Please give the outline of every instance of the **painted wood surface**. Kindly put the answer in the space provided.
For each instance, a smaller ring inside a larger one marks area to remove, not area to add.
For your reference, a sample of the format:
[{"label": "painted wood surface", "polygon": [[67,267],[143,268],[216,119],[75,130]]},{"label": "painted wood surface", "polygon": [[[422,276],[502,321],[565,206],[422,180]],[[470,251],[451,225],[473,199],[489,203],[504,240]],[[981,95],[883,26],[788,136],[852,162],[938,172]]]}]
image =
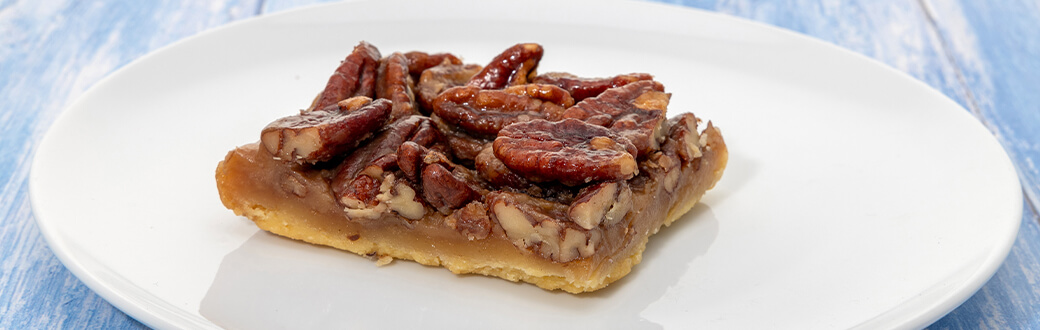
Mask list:
[{"label": "painted wood surface", "polygon": [[[315,0],[211,0],[138,2],[45,0],[41,1],[0,0],[0,104],[0,261],[0,329],[45,328],[139,328],[144,327],[107,303],[70,274],[51,253],[36,227],[28,201],[27,179],[31,156],[39,139],[64,107],[101,78],[138,57],[170,43],[228,22],[325,1]],[[1040,328],[1040,228],[1036,208],[1040,188],[1040,14],[1037,1],[1002,1],[998,3],[966,1],[829,1],[668,0],[660,1],[743,17],[803,33],[876,59],[927,83],[958,102],[990,128],[1017,163],[1027,199],[1019,235],[1009,257],[990,282],[963,305],[930,327],[940,329],[1013,328]]]}]

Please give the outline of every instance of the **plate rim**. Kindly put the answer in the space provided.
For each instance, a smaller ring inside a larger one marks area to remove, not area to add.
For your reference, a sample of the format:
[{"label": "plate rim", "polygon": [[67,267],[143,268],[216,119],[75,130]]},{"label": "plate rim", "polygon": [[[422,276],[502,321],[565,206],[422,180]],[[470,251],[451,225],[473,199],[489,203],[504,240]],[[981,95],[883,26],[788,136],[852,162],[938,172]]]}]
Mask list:
[{"label": "plate rim", "polygon": [[[120,310],[148,326],[160,328],[217,328],[218,326],[198,315],[180,315],[179,309],[155,296],[145,297],[150,299],[135,298],[127,289],[145,291],[104,267],[87,268],[89,263],[96,263],[89,254],[77,253],[64,241],[58,237],[61,233],[46,221],[48,211],[39,208],[39,155],[53,143],[55,127],[67,124],[69,114],[82,108],[79,103],[116,78],[167,51],[203,39],[264,21],[281,19],[293,15],[302,15],[328,7],[349,7],[361,3],[375,3],[379,0],[349,0],[344,2],[311,4],[274,13],[249,17],[228,23],[167,44],[137,58],[108,74],[91,86],[60,112],[34,149],[28,180],[30,205],[37,225],[51,250],[67,269],[93,291]],[[1021,194],[1016,194],[1017,219],[999,244],[990,250],[989,257],[966,282],[970,284],[952,291],[948,299],[933,303],[913,315],[897,315],[908,302],[899,303],[881,314],[856,326],[856,328],[870,328],[876,326],[923,327],[941,318],[971,297],[995,274],[1010,252],[1020,228],[1023,198]],[[887,75],[895,75],[961,110],[961,115],[969,116],[974,123],[990,133],[990,143],[996,143],[1017,179],[1018,173],[1006,151],[987,128],[960,105],[941,92],[908,74],[875,59],[829,42],[788,29],[748,19],[676,4],[621,0],[611,0],[611,4],[638,6],[649,6],[686,11],[691,15],[706,15],[730,24],[745,25],[769,34],[778,33],[803,43],[821,46],[845,56],[850,56],[874,69],[884,70]],[[460,3],[482,3],[477,0],[451,0]],[[1016,190],[1021,191],[1021,181],[1015,180]],[[595,2],[592,0],[581,0],[573,2]]]}]

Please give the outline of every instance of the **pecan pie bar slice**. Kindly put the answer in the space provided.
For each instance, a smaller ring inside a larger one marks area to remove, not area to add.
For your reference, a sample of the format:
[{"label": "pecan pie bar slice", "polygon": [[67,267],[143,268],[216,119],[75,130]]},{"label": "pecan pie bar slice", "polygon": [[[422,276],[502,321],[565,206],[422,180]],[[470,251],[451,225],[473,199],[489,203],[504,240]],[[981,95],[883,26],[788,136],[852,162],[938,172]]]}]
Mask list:
[{"label": "pecan pie bar slice", "polygon": [[395,259],[406,259],[433,266],[442,266],[457,274],[477,273],[574,293],[598,290],[626,275],[640,261],[649,237],[687,212],[720,178],[727,161],[727,148],[718,129],[709,122],[699,131],[699,120],[688,112],[667,119],[666,110],[670,96],[648,73],[633,73],[604,78],[583,78],[565,73],[536,74],[543,50],[538,44],[519,44],[509,48],[485,66],[464,63],[454,54],[395,53],[383,58],[375,47],[362,41],[342,63],[312,105],[299,113],[276,120],[262,130],[259,141],[233,149],[217,166],[216,181],[224,205],[268,232],[376,258],[381,265]]}]

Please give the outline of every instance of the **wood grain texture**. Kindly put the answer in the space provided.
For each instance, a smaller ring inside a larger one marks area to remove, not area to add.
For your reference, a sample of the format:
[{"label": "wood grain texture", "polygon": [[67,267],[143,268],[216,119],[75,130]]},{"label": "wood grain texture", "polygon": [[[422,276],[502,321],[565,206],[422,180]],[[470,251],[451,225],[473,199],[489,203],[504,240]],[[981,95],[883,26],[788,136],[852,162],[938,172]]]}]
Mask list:
[{"label": "wood grain texture", "polygon": [[731,0],[710,1],[704,0],[662,0],[659,2],[670,3],[719,12],[760,22],[801,33],[875,59],[928,84],[949,96],[962,105],[966,104],[961,87],[957,81],[954,68],[945,58],[940,45],[918,3],[900,0],[858,1],[820,1],[798,0],[769,1]]},{"label": "wood grain texture", "polygon": [[972,1],[928,1],[922,1],[923,7],[934,23],[950,59],[958,70],[958,77],[969,93],[968,106],[994,133],[1016,163],[1026,196],[1025,214],[1014,246],[1003,266],[979,292],[960,307],[931,327],[937,329],[1013,329],[1040,328],[1040,247],[1040,220],[1036,208],[1040,199],[1040,95],[1040,20],[1040,3],[1033,1],[976,2]]},{"label": "wood grain texture", "polygon": [[[329,1],[325,0],[205,0],[126,3],[49,0],[33,1],[0,1],[0,100],[0,163],[0,256],[0,328],[138,328],[142,327],[91,292],[59,263],[41,238],[29,208],[26,181],[32,153],[42,134],[67,103],[110,72],[153,50],[206,29],[243,18]],[[1036,2],[1012,1],[997,3],[961,1],[830,1],[668,0],[663,2],[726,13],[797,31],[879,60],[934,87],[974,113],[1000,138],[1022,173],[1024,189],[1035,206],[1040,185],[1040,99],[1040,12]],[[1020,232],[1010,256],[991,281],[963,305],[931,326],[937,329],[1015,328],[1040,328],[1040,232],[1036,209],[1026,204]]]},{"label": "wood grain texture", "polygon": [[143,326],[108,304],[69,273],[50,251],[35,224],[28,201],[27,176],[36,144],[64,106],[107,74],[148,52],[206,29],[254,15],[259,4],[254,1],[190,1],[106,2],[45,0],[41,1],[0,1],[0,100],[0,170],[0,257],[0,329],[105,328],[139,328]]},{"label": "wood grain texture", "polygon": [[1034,206],[1040,205],[1040,131],[1037,127],[1040,122],[1040,39],[1036,35],[1040,27],[1040,3],[1033,1],[1003,1],[992,3],[941,1],[922,0],[924,7],[934,21],[937,29],[947,47],[948,55],[957,66],[959,77],[971,93],[970,109],[979,113],[1016,162],[1027,195]]}]

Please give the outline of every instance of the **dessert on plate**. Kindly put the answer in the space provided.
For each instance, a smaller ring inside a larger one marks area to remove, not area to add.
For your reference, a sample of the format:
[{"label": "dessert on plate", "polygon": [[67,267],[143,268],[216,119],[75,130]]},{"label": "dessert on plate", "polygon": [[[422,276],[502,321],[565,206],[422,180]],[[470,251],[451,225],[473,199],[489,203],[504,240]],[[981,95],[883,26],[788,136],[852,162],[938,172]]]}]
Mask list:
[{"label": "dessert on plate", "polygon": [[727,161],[727,148],[718,128],[687,113],[666,117],[670,94],[648,73],[631,73],[602,78],[588,78],[560,72],[538,73],[536,69],[544,51],[540,44],[526,43],[513,45],[484,65],[465,64],[456,54],[413,52],[382,55],[375,46],[361,41],[332,74],[326,86],[306,109],[272,122],[261,130],[258,141],[231,150],[217,168],[216,181],[223,205],[274,234],[370,256],[382,265],[399,258],[445,268],[457,274],[475,273],[531,283],[543,288],[577,293],[598,290],[628,274],[639,263],[649,237],[690,210],[721,177]]}]

